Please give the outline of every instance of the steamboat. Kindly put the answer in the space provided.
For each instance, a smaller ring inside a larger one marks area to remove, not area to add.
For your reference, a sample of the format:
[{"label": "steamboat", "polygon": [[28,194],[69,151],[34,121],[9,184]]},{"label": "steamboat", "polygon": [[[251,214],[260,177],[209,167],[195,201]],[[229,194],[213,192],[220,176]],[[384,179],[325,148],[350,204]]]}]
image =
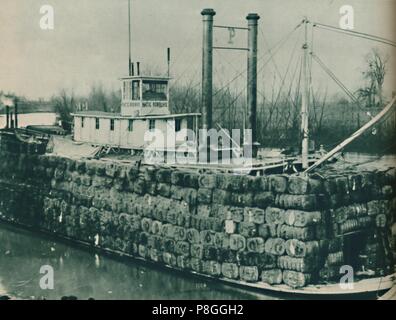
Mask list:
[{"label": "steamboat", "polygon": [[[319,213],[320,207],[297,203],[290,206],[281,198],[306,197],[324,193],[329,199],[335,195],[330,186],[340,190],[342,172],[337,172],[331,183],[323,182],[328,188],[315,191],[317,180],[313,178],[325,174],[328,162],[349,144],[378,123],[393,110],[396,98],[392,99],[380,112],[361,128],[329,152],[315,151],[310,148],[308,129],[309,89],[308,78],[308,57],[312,55],[308,43],[306,29],[311,22],[305,18],[296,28],[306,28],[302,51],[301,153],[297,155],[259,154],[260,143],[257,139],[257,67],[258,53],[257,36],[260,17],[254,13],[247,15],[247,27],[219,26],[214,24],[215,10],[205,8],[201,13],[203,21],[202,77],[202,104],[196,113],[171,114],[170,110],[169,87],[171,79],[169,71],[170,53],[168,48],[168,74],[164,76],[141,75],[139,63],[132,63],[130,49],[128,64],[129,74],[121,78],[121,104],[120,113],[79,110],[73,113],[72,138],[61,136],[62,130],[49,132],[31,128],[18,128],[18,112],[16,103],[13,114],[7,106],[7,126],[1,131],[2,141],[14,138],[33,152],[48,153],[53,157],[67,158],[71,161],[95,161],[95,165],[114,163],[127,166],[133,163],[177,176],[174,172],[184,171],[184,175],[203,176],[210,181],[209,185],[198,183],[198,193],[210,192],[210,201],[197,204],[198,213],[210,204],[215,207],[214,193],[219,187],[221,194],[238,193],[241,198],[240,189],[251,192],[265,181],[268,185],[261,188],[270,199],[267,206],[258,201],[226,200],[220,203],[226,210],[222,229],[189,226],[190,237],[168,235],[183,254],[164,253],[163,258],[158,258],[158,249],[154,249],[143,242],[136,244],[132,254],[116,247],[103,245],[100,250],[128,256],[199,276],[254,290],[265,290],[296,295],[321,296],[338,296],[374,295],[394,287],[393,264],[379,274],[366,269],[359,270],[360,275],[346,289],[334,280],[342,263],[332,265],[331,260],[351,253],[362,238],[361,233],[372,240],[381,235],[385,238],[380,245],[386,257],[393,253],[385,239],[389,234],[382,230],[390,224],[378,220],[384,216],[389,217],[393,214],[371,207],[377,205],[392,206],[393,201],[381,196],[366,203],[353,201],[334,206],[330,200],[325,208],[338,230],[333,237],[308,234],[312,226],[324,216]],[[212,115],[213,87],[213,50],[243,50],[247,52],[247,108],[241,143],[219,124],[214,124]],[[218,28],[233,30],[237,28],[247,33],[247,48],[216,47],[213,43],[213,32]],[[207,253],[189,255],[193,248],[213,249],[216,235],[235,258],[219,260]],[[346,174],[346,194],[368,190],[359,171]],[[155,226],[171,225],[170,218],[163,220],[148,217],[141,219],[144,237],[153,232]],[[322,264],[322,281],[314,281],[310,265]],[[81,240],[65,232],[57,235],[84,245],[91,242],[91,238]],[[179,185],[166,179],[156,181],[164,188],[165,181],[173,186]],[[348,227],[352,222],[365,220],[363,229],[356,225]],[[52,234],[52,228],[39,227],[41,231]],[[334,242],[335,247],[344,242],[334,253],[329,247]],[[211,181],[220,174],[222,183]],[[95,237],[95,246],[100,242],[99,232]],[[323,250],[328,254],[324,261],[320,256]],[[269,261],[264,262],[260,260],[267,253]],[[202,239],[197,241],[194,235],[197,231]],[[250,232],[249,226],[263,231]],[[212,220],[212,213],[201,215]],[[207,261],[201,257],[206,254],[212,257]],[[191,251],[184,252],[183,246],[188,246]],[[391,176],[391,167],[384,175]],[[259,268],[260,263],[272,266]],[[243,187],[245,180],[252,185]],[[182,232],[179,225],[174,229]],[[62,215],[57,221],[62,224]],[[157,191],[163,196],[167,192]],[[356,258],[365,259],[362,254]],[[191,211],[192,203],[187,202]]]}]

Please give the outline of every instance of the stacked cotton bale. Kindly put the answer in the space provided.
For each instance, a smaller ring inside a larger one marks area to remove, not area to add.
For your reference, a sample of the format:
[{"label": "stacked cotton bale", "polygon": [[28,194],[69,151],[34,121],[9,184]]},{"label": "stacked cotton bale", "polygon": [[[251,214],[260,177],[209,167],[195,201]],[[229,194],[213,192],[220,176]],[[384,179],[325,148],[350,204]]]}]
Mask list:
[{"label": "stacked cotton bale", "polygon": [[[341,266],[348,264],[352,266],[356,274],[373,275],[381,275],[393,273],[392,253],[395,249],[390,240],[391,227],[394,217],[394,211],[392,207],[394,196],[394,187],[396,179],[395,169],[385,171],[371,172],[362,171],[358,173],[354,172],[338,174],[326,177],[324,184],[325,194],[329,199],[331,235],[327,244],[328,254],[323,267],[320,272],[320,280],[325,282],[340,279]],[[350,255],[358,256],[358,262],[352,261]]]},{"label": "stacked cotton bale", "polygon": [[[375,273],[390,273],[388,247],[385,240],[389,238],[395,204],[393,187],[396,176],[393,171],[370,173],[343,172],[321,178],[300,176],[274,175],[255,177],[216,173],[200,174],[193,171],[171,169],[164,167],[142,166],[138,163],[124,163],[112,161],[75,160],[43,155],[16,155],[7,152],[1,157],[7,161],[0,162],[0,170],[11,186],[0,185],[5,191],[1,193],[0,210],[13,220],[37,225],[48,231],[96,246],[121,252],[179,269],[248,282],[263,282],[273,285],[284,283],[292,287],[300,287],[320,281],[336,281],[341,267],[347,260],[344,254],[346,240],[349,234],[364,231],[367,235],[367,241],[359,252],[361,266],[375,269]],[[31,192],[33,200],[21,207],[23,194]],[[376,249],[384,251],[383,258],[375,257]],[[18,181],[23,181],[29,186],[15,188]]]}]

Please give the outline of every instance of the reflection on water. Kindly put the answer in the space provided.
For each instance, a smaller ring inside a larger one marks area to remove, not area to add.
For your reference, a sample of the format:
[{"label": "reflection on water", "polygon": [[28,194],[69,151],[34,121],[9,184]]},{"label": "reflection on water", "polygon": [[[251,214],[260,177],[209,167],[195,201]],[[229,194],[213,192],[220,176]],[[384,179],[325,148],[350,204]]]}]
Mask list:
[{"label": "reflection on water", "polygon": [[[40,298],[53,299],[59,299],[63,296],[75,295],[80,299],[87,299],[91,297],[98,299],[272,299],[275,298],[230,287],[217,283],[211,283],[170,271],[156,268],[128,259],[115,259],[108,256],[93,253],[39,236],[33,233],[0,224],[0,295],[6,294],[25,299],[36,299]],[[39,285],[40,277],[44,276],[39,273],[40,267],[44,265],[49,265],[53,267],[55,284],[54,290],[42,290]]]}]

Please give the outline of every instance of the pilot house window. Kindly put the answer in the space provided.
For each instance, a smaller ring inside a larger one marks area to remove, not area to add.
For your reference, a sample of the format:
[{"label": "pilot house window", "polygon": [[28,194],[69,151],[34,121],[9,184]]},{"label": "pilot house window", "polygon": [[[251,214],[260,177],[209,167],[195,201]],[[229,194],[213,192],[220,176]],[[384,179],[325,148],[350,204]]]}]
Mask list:
[{"label": "pilot house window", "polygon": [[95,127],[97,131],[100,127],[100,125],[99,118],[96,118],[95,121]]},{"label": "pilot house window", "polygon": [[142,89],[143,93],[143,100],[148,101],[166,101],[167,99],[167,82],[165,81],[152,81],[145,80],[143,83]]},{"label": "pilot house window", "polygon": [[123,83],[122,93],[122,97],[124,101],[136,100],[140,100],[140,81],[135,80],[131,81],[129,80],[125,80]]},{"label": "pilot house window", "polygon": [[181,119],[175,119],[175,131],[178,132],[181,130]]},{"label": "pilot house window", "polygon": [[113,131],[114,131],[114,126],[115,124],[114,119],[110,119],[110,130]]},{"label": "pilot house window", "polygon": [[149,131],[154,131],[155,127],[155,120],[151,119],[149,121]]},{"label": "pilot house window", "polygon": [[128,120],[128,131],[131,132],[133,131],[133,120]]},{"label": "pilot house window", "polygon": [[81,117],[81,127],[84,128],[84,122],[85,118],[83,117]]}]

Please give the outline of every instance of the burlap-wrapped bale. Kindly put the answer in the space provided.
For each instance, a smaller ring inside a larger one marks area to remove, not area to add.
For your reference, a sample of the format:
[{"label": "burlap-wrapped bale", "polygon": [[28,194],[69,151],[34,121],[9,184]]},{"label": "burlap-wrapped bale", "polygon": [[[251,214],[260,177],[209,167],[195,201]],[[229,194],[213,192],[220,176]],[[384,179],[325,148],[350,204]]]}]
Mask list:
[{"label": "burlap-wrapped bale", "polygon": [[304,242],[297,239],[290,239],[286,241],[285,246],[287,255],[294,257],[302,258],[304,257],[311,256],[319,254],[319,242],[317,241],[312,241]]},{"label": "burlap-wrapped bale", "polygon": [[325,261],[325,265],[328,266],[335,266],[342,265],[344,262],[344,258],[343,251],[339,251],[337,252],[329,253]]},{"label": "burlap-wrapped bale", "polygon": [[309,273],[315,270],[319,269],[318,263],[318,259],[315,259],[315,257],[309,257],[299,258],[288,256],[280,256],[278,259],[278,267],[283,270],[292,270],[304,273]]},{"label": "burlap-wrapped bale", "polygon": [[172,170],[167,168],[163,168],[156,171],[156,181],[163,184],[168,184],[168,186],[171,182],[171,178]]},{"label": "burlap-wrapped bale", "polygon": [[160,251],[156,249],[152,248],[150,249],[149,250],[149,256],[150,260],[159,263],[157,262],[162,262],[162,255]]},{"label": "burlap-wrapped bale", "polygon": [[310,274],[294,271],[288,270],[284,270],[283,273],[283,282],[292,288],[299,288],[303,287],[307,285],[311,282],[311,278],[312,278]]},{"label": "burlap-wrapped bale", "polygon": [[189,228],[191,225],[191,215],[189,214],[179,214],[177,217],[177,225],[182,227],[185,228]]},{"label": "burlap-wrapped bale", "polygon": [[171,181],[172,185],[174,185],[179,186],[183,184],[184,177],[184,173],[180,171],[176,170],[173,170],[171,174]]},{"label": "burlap-wrapped bale", "polygon": [[188,242],[184,241],[177,241],[175,247],[175,253],[178,255],[190,256],[190,245]]},{"label": "burlap-wrapped bale", "polygon": [[235,221],[231,220],[225,220],[225,231],[227,234],[231,234],[235,233],[237,228],[237,223],[236,225]]},{"label": "burlap-wrapped bale", "polygon": [[303,228],[301,227],[296,227],[285,225],[281,225],[278,230],[278,234],[280,238],[287,239],[296,239],[306,241],[314,240],[315,238],[315,230],[314,226],[308,226]]},{"label": "burlap-wrapped bale", "polygon": [[287,176],[283,175],[274,175],[269,177],[270,179],[270,184],[271,190],[275,192],[276,193],[284,193],[287,191],[288,185],[288,180]]},{"label": "burlap-wrapped bale", "polygon": [[277,284],[281,284],[283,280],[283,275],[282,270],[278,269],[272,269],[268,270],[263,270],[261,273],[261,280],[266,283],[273,285]]},{"label": "burlap-wrapped bale", "polygon": [[203,245],[203,259],[206,260],[217,260],[219,255],[219,251],[216,247],[209,245]]},{"label": "burlap-wrapped bale", "polygon": [[175,254],[167,252],[164,252],[162,255],[162,259],[164,263],[165,264],[169,266],[176,267],[177,265],[177,258]]},{"label": "burlap-wrapped bale", "polygon": [[221,232],[216,232],[214,236],[214,245],[217,249],[218,248],[228,249],[230,245],[230,239],[229,235],[225,234]]},{"label": "burlap-wrapped bale", "polygon": [[191,268],[191,262],[189,257],[185,256],[177,256],[177,267],[181,269],[186,270]]},{"label": "burlap-wrapped bale", "polygon": [[254,266],[241,266],[240,265],[239,270],[240,279],[247,282],[257,282],[258,280],[259,275],[258,268]]},{"label": "burlap-wrapped bale", "polygon": [[211,204],[212,200],[213,189],[207,188],[199,188],[197,194],[197,200],[198,204]]},{"label": "burlap-wrapped bale", "polygon": [[285,210],[273,207],[268,207],[265,211],[265,217],[267,224],[283,224],[285,221]]},{"label": "burlap-wrapped bale", "polygon": [[143,176],[139,175],[137,179],[134,182],[133,187],[133,191],[138,194],[141,195],[143,195],[145,193],[146,189],[146,182]]},{"label": "burlap-wrapped bale", "polygon": [[257,208],[250,208],[248,207],[244,209],[244,222],[246,222],[258,224],[263,224],[265,221],[265,211],[261,209]]},{"label": "burlap-wrapped bale", "polygon": [[249,238],[248,237],[246,246],[248,251],[251,252],[259,253],[263,253],[264,251],[265,242],[263,238],[257,237],[254,238]]},{"label": "burlap-wrapped bale", "polygon": [[309,178],[305,176],[301,176],[293,175],[289,177],[288,182],[288,192],[291,194],[307,194],[309,191]]},{"label": "burlap-wrapped bale", "polygon": [[199,188],[199,178],[201,175],[197,173],[193,172],[189,172],[185,174],[184,175],[183,185],[184,185],[187,187],[196,189]]},{"label": "burlap-wrapped bale", "polygon": [[240,224],[239,222],[237,229],[239,234],[245,237],[255,237],[257,234],[257,225],[253,223],[245,222],[241,222]]},{"label": "burlap-wrapped bale", "polygon": [[148,218],[143,218],[141,221],[141,227],[144,232],[150,233],[152,232],[152,228],[153,220]]},{"label": "burlap-wrapped bale", "polygon": [[191,257],[196,258],[202,259],[203,257],[203,253],[204,249],[203,245],[199,244],[192,244],[190,247],[190,253]]},{"label": "burlap-wrapped bale", "polygon": [[267,253],[279,256],[283,255],[285,252],[285,240],[280,238],[270,238],[265,242],[265,246],[264,248],[266,253]]},{"label": "burlap-wrapped bale", "polygon": [[173,239],[175,235],[175,226],[171,224],[164,224],[162,225],[161,234],[164,238],[165,237]]},{"label": "burlap-wrapped bale", "polygon": [[279,194],[277,194],[275,200],[275,206],[280,208],[289,209],[296,209],[300,210],[309,211],[315,210],[318,206],[318,204],[317,195],[312,194],[302,195]]},{"label": "burlap-wrapped bale", "polygon": [[213,203],[228,205],[231,201],[231,192],[219,189],[214,189],[212,197],[213,199]]},{"label": "burlap-wrapped bale", "polygon": [[138,255],[143,258],[146,259],[148,256],[148,251],[147,247],[141,244],[138,247]]},{"label": "burlap-wrapped bale", "polygon": [[237,264],[233,263],[224,262],[222,265],[221,269],[222,273],[223,276],[230,279],[238,279],[239,277],[239,268]]},{"label": "burlap-wrapped bale", "polygon": [[302,227],[318,223],[318,222],[322,221],[322,213],[318,211],[312,211],[310,212],[298,210],[286,210],[286,211],[284,215],[285,219],[285,223],[291,226]]},{"label": "burlap-wrapped bale", "polygon": [[221,265],[219,262],[212,260],[208,260],[210,261],[203,261],[202,264],[202,272],[209,275],[217,277],[221,275]]},{"label": "burlap-wrapped bale", "polygon": [[200,188],[205,188],[212,189],[216,188],[217,182],[217,176],[214,174],[203,174],[198,177],[198,184]]},{"label": "burlap-wrapped bale", "polygon": [[[375,218],[375,224],[377,227],[378,228],[383,228],[387,227],[388,222],[387,217],[385,214],[378,214]],[[370,218],[369,216],[368,218]]]},{"label": "burlap-wrapped bale", "polygon": [[170,197],[171,192],[171,188],[169,184],[162,183],[158,183],[156,186],[156,190],[158,194],[164,197]]},{"label": "burlap-wrapped bale", "polygon": [[252,207],[254,203],[254,194],[250,192],[241,193],[237,192],[232,192],[231,195],[231,203],[234,205],[244,207]]},{"label": "burlap-wrapped bale", "polygon": [[211,216],[211,207],[208,205],[198,205],[197,210],[197,215],[201,217],[205,217],[206,218]]},{"label": "burlap-wrapped bale", "polygon": [[152,222],[151,229],[151,233],[155,235],[159,235],[161,234],[162,226],[162,222],[155,220],[153,221]]},{"label": "burlap-wrapped bale", "polygon": [[228,219],[237,222],[242,222],[244,217],[244,212],[243,208],[229,206],[225,206],[219,209],[219,215],[224,218],[224,220]]},{"label": "burlap-wrapped bale", "polygon": [[169,252],[173,253],[175,250],[176,242],[175,240],[170,238],[166,238],[162,237],[161,240],[161,251]]},{"label": "burlap-wrapped bale", "polygon": [[338,266],[328,266],[321,269],[320,268],[319,275],[319,280],[324,282],[333,281],[340,278],[340,267]]},{"label": "burlap-wrapped bale", "polygon": [[270,232],[271,225],[267,224],[260,224],[257,229],[257,235],[265,240],[271,237],[271,230]]},{"label": "burlap-wrapped bale", "polygon": [[177,241],[185,241],[187,238],[187,230],[185,228],[177,226],[174,226],[174,239]]},{"label": "burlap-wrapped bale", "polygon": [[200,232],[200,239],[202,244],[205,245],[214,245],[215,239],[215,232],[209,230],[205,230]]},{"label": "burlap-wrapped bale", "polygon": [[194,257],[190,259],[190,261],[191,269],[196,272],[201,273],[202,271],[202,262],[201,258],[194,258]]},{"label": "burlap-wrapped bale", "polygon": [[260,208],[265,209],[269,206],[273,205],[275,200],[275,197],[273,193],[268,191],[262,191],[264,192],[259,192],[255,194],[254,193],[253,204],[256,206]]},{"label": "burlap-wrapped bale", "polygon": [[246,238],[241,235],[235,234],[231,234],[230,237],[230,249],[236,251],[240,251],[245,250],[246,246]]},{"label": "burlap-wrapped bale", "polygon": [[160,236],[151,235],[147,235],[147,242],[146,246],[149,248],[160,250],[162,246],[162,240]]},{"label": "burlap-wrapped bale", "polygon": [[351,232],[359,229],[359,224],[357,219],[349,219],[344,222],[338,225],[338,230],[337,234],[343,234]]}]

